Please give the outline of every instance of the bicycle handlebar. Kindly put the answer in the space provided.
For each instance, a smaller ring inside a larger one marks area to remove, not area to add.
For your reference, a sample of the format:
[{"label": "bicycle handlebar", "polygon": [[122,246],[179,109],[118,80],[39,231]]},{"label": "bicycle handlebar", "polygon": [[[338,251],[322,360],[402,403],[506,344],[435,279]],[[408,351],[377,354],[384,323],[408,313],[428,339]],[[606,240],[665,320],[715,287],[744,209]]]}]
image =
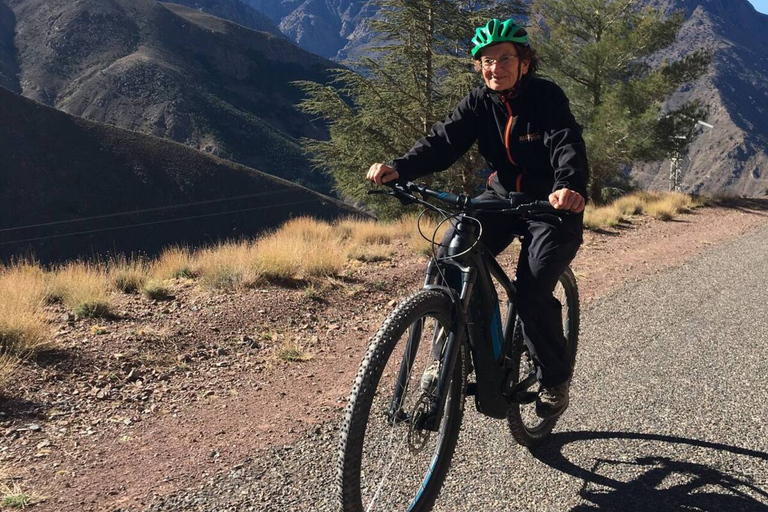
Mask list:
[{"label": "bicycle handlebar", "polygon": [[403,196],[419,201],[412,193],[415,192],[423,196],[433,198],[459,210],[489,211],[503,213],[517,213],[521,215],[538,216],[553,216],[561,221],[561,216],[573,214],[566,210],[558,210],[547,201],[537,200],[532,201],[521,194],[506,198],[476,200],[464,194],[458,195],[443,191],[429,189],[425,186],[410,182],[391,181],[383,184],[394,189],[393,196]]}]

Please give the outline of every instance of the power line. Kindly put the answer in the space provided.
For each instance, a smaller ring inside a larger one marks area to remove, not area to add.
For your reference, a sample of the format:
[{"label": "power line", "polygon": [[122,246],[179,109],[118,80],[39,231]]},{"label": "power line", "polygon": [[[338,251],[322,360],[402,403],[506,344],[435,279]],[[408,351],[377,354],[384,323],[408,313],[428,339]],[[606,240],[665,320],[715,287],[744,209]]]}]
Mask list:
[{"label": "power line", "polygon": [[33,238],[4,242],[0,242],[0,245],[16,244],[36,241],[50,239],[109,231],[160,224],[210,217],[233,214],[279,207],[310,203],[320,201],[320,198],[275,205],[249,208],[224,212],[184,217],[180,218],[157,221],[121,226],[61,234]]},{"label": "power line", "polygon": [[270,195],[282,194],[295,191],[290,189],[286,189],[281,191],[272,191],[215,199],[158,207],[130,211],[124,212],[65,220],[13,227],[0,229],[0,232],[4,232],[43,227],[108,218],[127,215],[155,212],[170,209],[208,204],[243,199],[265,196]]}]

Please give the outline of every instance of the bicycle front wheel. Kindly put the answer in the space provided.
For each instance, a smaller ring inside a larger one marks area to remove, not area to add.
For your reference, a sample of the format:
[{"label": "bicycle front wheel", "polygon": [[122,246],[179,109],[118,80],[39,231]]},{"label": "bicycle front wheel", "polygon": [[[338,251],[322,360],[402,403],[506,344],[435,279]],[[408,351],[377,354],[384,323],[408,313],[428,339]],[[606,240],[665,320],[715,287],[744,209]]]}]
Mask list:
[{"label": "bicycle front wheel", "polygon": [[424,377],[427,369],[434,364],[433,345],[442,343],[448,337],[452,323],[452,307],[450,298],[442,291],[422,290],[401,303],[390,315],[374,337],[358,372],[343,421],[339,452],[338,480],[340,500],[343,512],[405,511],[424,512],[431,510],[447,473],[456,445],[462,418],[466,384],[467,361],[464,347],[460,347],[441,418],[429,431],[421,421],[434,395],[434,389]]},{"label": "bicycle front wheel", "polygon": [[[531,448],[537,446],[549,436],[557,423],[558,418],[542,419],[536,415],[533,399],[530,401],[512,405],[508,412],[507,418],[510,431],[514,438],[519,444]],[[566,340],[570,358],[571,367],[573,370],[578,344],[580,318],[578,289],[575,278],[570,268],[566,268],[565,272],[560,276],[553,295],[561,304],[563,332]],[[533,387],[538,385],[535,378],[536,369],[524,341],[521,325],[518,318],[515,326],[513,342],[512,359],[513,383],[526,381],[530,383],[526,390],[531,392]]]}]

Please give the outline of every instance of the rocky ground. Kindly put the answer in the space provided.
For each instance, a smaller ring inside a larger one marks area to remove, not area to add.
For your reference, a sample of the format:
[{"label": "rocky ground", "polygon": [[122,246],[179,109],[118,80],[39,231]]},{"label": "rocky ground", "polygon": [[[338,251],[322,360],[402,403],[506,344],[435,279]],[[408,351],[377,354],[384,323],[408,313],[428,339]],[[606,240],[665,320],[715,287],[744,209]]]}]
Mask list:
[{"label": "rocky ground", "polygon": [[[183,490],[211,486],[227,479],[252,478],[277,479],[288,494],[303,483],[273,471],[285,452],[306,449],[306,438],[326,439],[328,444],[335,442],[334,427],[345,404],[351,381],[371,335],[396,302],[421,284],[424,259],[410,255],[405,246],[395,246],[395,256],[387,262],[350,264],[341,277],[315,283],[315,292],[309,294],[304,285],[228,292],[205,290],[192,281],[175,282],[170,300],[153,302],[136,295],[116,295],[117,317],[106,320],[76,319],[58,305],[50,308],[56,334],[51,349],[21,366],[0,396],[0,462],[7,482],[15,484],[37,499],[36,510],[66,511],[109,510],[160,510]],[[679,265],[713,245],[768,224],[768,201],[751,201],[725,207],[704,208],[667,223],[641,217],[611,232],[589,233],[574,266],[585,308],[622,284]],[[288,361],[279,354],[288,345],[300,346],[305,361]],[[228,510],[228,503],[186,503],[181,509]],[[269,505],[254,495],[248,503],[252,510],[269,510]],[[509,266],[515,258],[514,248],[500,258]]]}]

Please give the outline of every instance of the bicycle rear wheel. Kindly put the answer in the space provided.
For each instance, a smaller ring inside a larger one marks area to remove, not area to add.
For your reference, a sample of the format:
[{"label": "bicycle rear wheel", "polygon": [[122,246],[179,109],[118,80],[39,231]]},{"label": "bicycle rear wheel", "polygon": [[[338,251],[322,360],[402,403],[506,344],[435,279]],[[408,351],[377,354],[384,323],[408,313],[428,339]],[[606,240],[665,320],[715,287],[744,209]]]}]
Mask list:
[{"label": "bicycle rear wheel", "polygon": [[[559,418],[542,419],[538,417],[535,411],[535,402],[513,404],[508,411],[507,419],[510,430],[515,440],[521,445],[532,448],[538,445],[550,435]],[[580,315],[578,290],[575,277],[568,267],[560,277],[553,294],[559,301],[562,307],[562,315],[563,329],[569,351],[571,367],[574,367],[578,343]],[[536,379],[530,376],[535,376],[536,370],[523,339],[522,326],[517,318],[514,331],[512,355],[512,382],[518,383],[527,379],[531,383],[524,391],[535,392],[538,386]]]},{"label": "bicycle rear wheel", "polygon": [[452,307],[450,299],[444,292],[423,289],[406,300],[392,312],[374,337],[358,372],[343,422],[339,449],[338,474],[339,495],[343,512],[406,511],[424,512],[431,510],[447,473],[456,444],[463,415],[467,366],[465,349],[460,347],[442,416],[435,432],[420,428],[420,420],[434,394],[433,389],[423,390],[421,383],[424,372],[433,362],[432,347],[435,342],[448,335],[452,324]]}]

